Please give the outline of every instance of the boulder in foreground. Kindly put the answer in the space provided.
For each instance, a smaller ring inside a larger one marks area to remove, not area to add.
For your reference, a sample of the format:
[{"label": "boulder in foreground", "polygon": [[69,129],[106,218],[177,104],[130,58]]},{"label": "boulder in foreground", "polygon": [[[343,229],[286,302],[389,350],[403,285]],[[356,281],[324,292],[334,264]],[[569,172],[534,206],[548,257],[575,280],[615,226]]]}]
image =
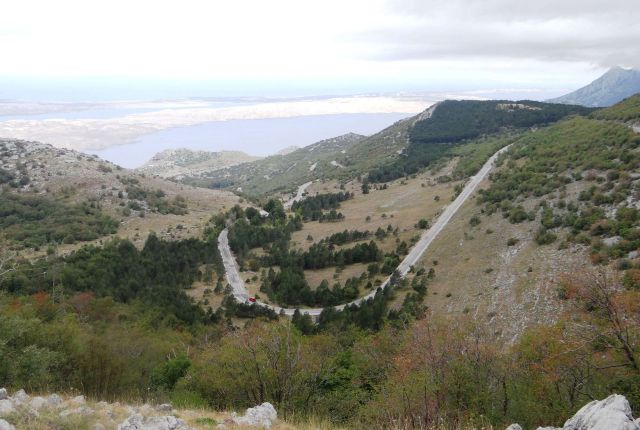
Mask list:
[{"label": "boulder in foreground", "polygon": [[[640,430],[640,424],[633,419],[631,408],[626,398],[621,395],[614,394],[603,400],[595,400],[585,405],[571,418],[565,422],[564,426],[559,428],[553,427],[538,427],[538,430]],[[518,424],[513,424],[506,429],[509,430],[522,430]]]},{"label": "boulder in foreground", "polygon": [[236,424],[245,426],[260,427],[268,429],[277,422],[277,413],[274,407],[271,403],[265,402],[263,404],[247,409],[244,416],[233,418],[233,422]]}]

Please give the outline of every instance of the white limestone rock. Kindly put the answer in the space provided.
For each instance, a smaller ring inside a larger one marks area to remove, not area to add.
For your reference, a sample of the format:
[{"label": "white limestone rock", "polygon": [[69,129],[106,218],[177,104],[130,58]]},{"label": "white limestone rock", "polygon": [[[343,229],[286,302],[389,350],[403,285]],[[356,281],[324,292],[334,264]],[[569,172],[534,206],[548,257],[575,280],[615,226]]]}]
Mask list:
[{"label": "white limestone rock", "polygon": [[63,402],[62,398],[57,394],[52,394],[47,397],[47,401],[48,407],[52,408],[56,408],[62,406]]},{"label": "white limestone rock", "polygon": [[8,394],[6,389],[4,388],[0,388],[0,400],[3,400],[8,398]]},{"label": "white limestone rock", "polygon": [[507,427],[505,430],[523,430],[521,426],[519,424],[515,423]]},{"label": "white limestone rock", "polygon": [[104,409],[108,408],[109,404],[108,403],[104,401],[100,401],[95,404],[95,407],[98,409]]},{"label": "white limestone rock", "polygon": [[601,401],[592,401],[583,407],[570,419],[565,424],[563,430],[640,430],[640,426],[634,421],[629,403],[625,397],[621,395],[614,394]]},{"label": "white limestone rock", "polygon": [[0,400],[0,417],[6,416],[11,414],[16,411],[11,401],[7,399],[3,399],[5,400]]},{"label": "white limestone rock", "polygon": [[80,396],[77,396],[72,399],[71,398],[71,402],[77,405],[84,405],[86,402],[86,400],[84,396],[82,395],[78,395]]},{"label": "white limestone rock", "polygon": [[141,414],[134,414],[118,426],[118,430],[191,430],[185,425],[184,421],[173,416],[165,416],[144,418]]},{"label": "white limestone rock", "polygon": [[35,397],[30,400],[29,405],[29,406],[35,410],[39,410],[47,407],[48,403],[46,399],[42,397],[38,396]]},{"label": "white limestone rock", "polygon": [[173,408],[171,404],[161,404],[156,407],[156,410],[162,412],[168,413],[172,412]]},{"label": "white limestone rock", "polygon": [[8,422],[3,419],[0,419],[0,430],[15,430],[15,427],[13,426]]},{"label": "white limestone rock", "polygon": [[268,429],[277,422],[277,412],[271,403],[266,402],[253,408],[248,408],[243,416],[239,417],[234,417],[233,420],[236,424],[241,425],[266,428]]},{"label": "white limestone rock", "polygon": [[141,429],[143,424],[144,418],[141,414],[135,414],[130,416],[122,423],[118,426],[118,430],[137,430]]},{"label": "white limestone rock", "polygon": [[621,395],[614,394],[601,401],[596,400],[589,403],[584,406],[571,418],[565,422],[564,426],[560,428],[550,427],[538,427],[538,430],[640,430],[640,424],[638,420],[634,421],[629,403],[625,397]]},{"label": "white limestone rock", "polygon": [[66,417],[72,415],[77,415],[88,416],[93,415],[95,411],[92,409],[88,407],[84,406],[80,406],[80,407],[73,409],[66,409],[62,411],[58,414],[62,417]]},{"label": "white limestone rock", "polygon": [[29,401],[29,397],[23,389],[19,389],[11,398],[15,405],[17,403],[21,404],[26,403]]},{"label": "white limestone rock", "polygon": [[603,243],[607,246],[614,246],[618,244],[622,239],[622,237],[620,236],[612,236],[614,237],[610,237],[603,239]]}]

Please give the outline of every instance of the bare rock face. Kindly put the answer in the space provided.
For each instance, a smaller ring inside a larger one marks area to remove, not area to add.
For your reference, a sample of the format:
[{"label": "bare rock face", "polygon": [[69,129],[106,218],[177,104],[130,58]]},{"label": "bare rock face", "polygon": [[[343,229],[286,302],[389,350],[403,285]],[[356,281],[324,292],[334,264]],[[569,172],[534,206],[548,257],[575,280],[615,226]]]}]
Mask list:
[{"label": "bare rock face", "polygon": [[277,422],[277,412],[271,403],[266,402],[262,404],[252,408],[247,409],[244,416],[232,418],[235,424],[246,426],[260,427],[268,429]]},{"label": "bare rock face", "polygon": [[7,399],[8,395],[7,390],[4,388],[0,388],[0,400],[2,400]]},{"label": "bare rock face", "polygon": [[[584,406],[571,418],[565,422],[564,426],[560,428],[550,427],[538,427],[538,430],[640,430],[640,420],[634,420],[630,406],[626,398],[621,395],[614,394],[603,400],[590,402]],[[518,424],[513,424],[506,429],[509,430],[522,430]]]}]

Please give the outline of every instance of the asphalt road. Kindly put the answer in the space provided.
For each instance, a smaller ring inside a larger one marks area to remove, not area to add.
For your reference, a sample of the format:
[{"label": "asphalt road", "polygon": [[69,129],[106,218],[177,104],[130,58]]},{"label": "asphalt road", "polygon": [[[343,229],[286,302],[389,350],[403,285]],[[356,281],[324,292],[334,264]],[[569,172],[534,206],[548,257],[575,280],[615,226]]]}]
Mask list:
[{"label": "asphalt road", "polygon": [[[508,149],[510,145],[496,152],[483,166],[476,175],[470,178],[460,194],[456,198],[442,213],[431,227],[423,233],[420,239],[398,266],[397,270],[403,278],[421,258],[433,241],[449,222],[453,216],[473,193],[477,187],[487,176],[494,166],[496,158]],[[218,243],[225,269],[227,281],[231,285],[234,297],[241,302],[248,301],[249,295],[239,274],[236,262],[229,247],[228,240],[228,232],[226,228],[220,234]],[[290,316],[294,314],[296,309],[274,306],[260,302],[255,303],[272,309],[277,313],[283,313]],[[346,305],[358,304],[375,296],[376,290],[347,304],[335,306],[336,310],[342,310]],[[301,308],[300,313],[318,316],[322,312],[323,308]],[[301,199],[304,192],[311,183],[307,183],[299,187],[296,198]],[[387,287],[390,281],[390,276],[378,287],[383,289]]]},{"label": "asphalt road", "polygon": [[284,203],[284,208],[288,210],[292,207],[293,203],[302,200],[304,196],[303,195],[306,190],[312,183],[311,181],[310,181],[299,186],[297,191],[296,196],[289,200]]},{"label": "asphalt road", "polygon": [[218,246],[224,265],[226,278],[228,283],[231,287],[233,296],[240,302],[244,302],[249,299],[249,295],[246,290],[244,282],[239,274],[238,267],[230,249],[228,241],[228,229],[225,228],[220,234],[218,240]]}]

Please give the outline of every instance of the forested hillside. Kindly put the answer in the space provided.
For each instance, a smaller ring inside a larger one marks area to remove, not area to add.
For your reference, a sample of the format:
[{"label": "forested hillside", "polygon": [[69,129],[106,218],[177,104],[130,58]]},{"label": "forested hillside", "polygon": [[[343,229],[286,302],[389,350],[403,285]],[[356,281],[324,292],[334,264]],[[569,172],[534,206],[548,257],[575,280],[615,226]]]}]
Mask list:
[{"label": "forested hillside", "polygon": [[[529,128],[552,123],[569,115],[585,115],[593,111],[585,107],[554,104],[530,101],[498,101],[447,100],[438,104],[429,117],[415,122],[410,131],[410,143],[402,155],[391,162],[384,164],[369,171],[368,177],[371,182],[385,182],[412,174],[440,159],[452,156],[455,152],[456,145],[466,141],[494,136],[506,138]],[[510,140],[504,140],[504,145]]]}]

